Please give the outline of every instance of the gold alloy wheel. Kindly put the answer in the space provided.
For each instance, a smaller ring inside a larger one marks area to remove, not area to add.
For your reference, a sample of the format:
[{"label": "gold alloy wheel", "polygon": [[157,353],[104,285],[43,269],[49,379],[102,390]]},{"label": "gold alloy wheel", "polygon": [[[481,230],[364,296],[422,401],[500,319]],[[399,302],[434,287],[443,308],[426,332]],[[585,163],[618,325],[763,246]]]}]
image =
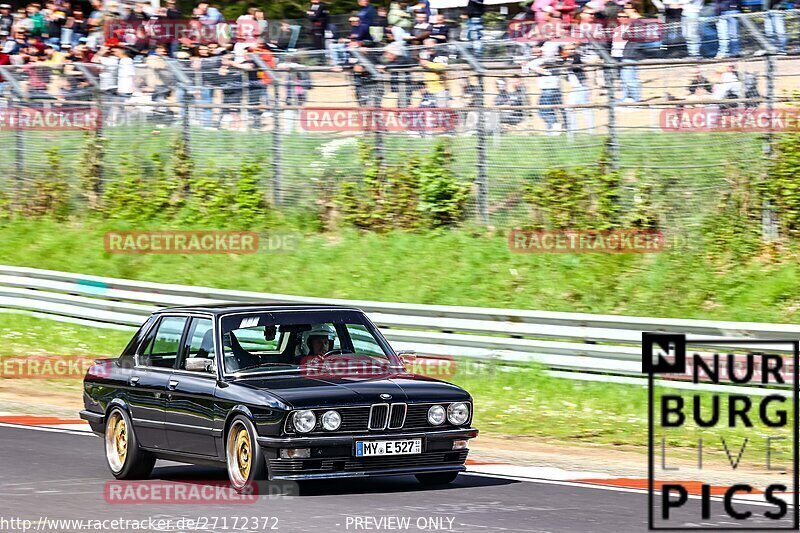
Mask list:
[{"label": "gold alloy wheel", "polygon": [[229,476],[234,486],[241,489],[249,480],[253,459],[253,450],[250,435],[246,427],[242,421],[238,420],[232,425],[228,435],[226,452],[227,458]]},{"label": "gold alloy wheel", "polygon": [[106,427],[105,438],[106,436],[106,453],[108,462],[113,472],[120,472],[124,466],[127,455],[129,439],[127,424],[122,414],[118,411],[114,411],[110,417]]}]

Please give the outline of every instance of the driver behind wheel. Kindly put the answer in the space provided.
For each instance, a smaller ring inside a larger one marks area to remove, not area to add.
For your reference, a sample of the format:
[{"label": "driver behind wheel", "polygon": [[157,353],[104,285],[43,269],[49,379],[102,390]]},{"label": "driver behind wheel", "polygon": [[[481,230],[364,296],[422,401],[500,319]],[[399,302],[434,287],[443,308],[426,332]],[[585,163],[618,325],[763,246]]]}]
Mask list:
[{"label": "driver behind wheel", "polygon": [[334,341],[336,337],[335,329],[330,324],[315,324],[309,331],[303,332],[302,347],[304,355],[315,356],[322,356],[329,352],[333,349]]}]

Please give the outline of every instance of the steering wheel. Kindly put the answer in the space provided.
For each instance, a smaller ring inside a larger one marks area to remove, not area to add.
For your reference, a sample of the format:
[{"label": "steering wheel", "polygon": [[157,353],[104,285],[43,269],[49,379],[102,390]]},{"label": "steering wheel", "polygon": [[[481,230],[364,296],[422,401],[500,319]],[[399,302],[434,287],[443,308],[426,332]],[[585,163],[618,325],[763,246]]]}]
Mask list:
[{"label": "steering wheel", "polygon": [[320,357],[325,358],[331,355],[343,355],[344,351],[341,349],[333,349],[321,355]]}]

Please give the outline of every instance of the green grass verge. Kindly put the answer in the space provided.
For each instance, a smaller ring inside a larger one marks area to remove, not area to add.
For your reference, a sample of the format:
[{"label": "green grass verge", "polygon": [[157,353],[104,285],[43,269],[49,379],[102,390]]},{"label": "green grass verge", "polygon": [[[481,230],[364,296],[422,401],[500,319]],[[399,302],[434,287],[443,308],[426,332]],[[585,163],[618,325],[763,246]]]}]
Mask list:
[{"label": "green grass verge", "polygon": [[58,223],[32,220],[0,224],[0,251],[1,263],[115,277],[233,289],[312,296],[438,304],[488,306],[561,311],[624,314],[628,315],[792,323],[800,319],[800,267],[792,257],[765,262],[757,258],[742,264],[712,262],[705,254],[688,249],[652,254],[520,254],[509,251],[505,234],[472,233],[466,230],[425,233],[396,232],[382,235],[347,232],[334,236],[312,233],[300,239],[295,250],[247,255],[113,255],[104,251],[103,234],[108,229],[124,229],[119,225]]}]

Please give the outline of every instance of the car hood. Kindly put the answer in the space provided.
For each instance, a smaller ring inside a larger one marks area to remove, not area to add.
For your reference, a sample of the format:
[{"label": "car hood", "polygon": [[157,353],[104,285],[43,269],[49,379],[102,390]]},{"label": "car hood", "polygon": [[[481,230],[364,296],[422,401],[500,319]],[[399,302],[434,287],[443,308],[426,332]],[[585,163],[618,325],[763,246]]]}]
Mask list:
[{"label": "car hood", "polygon": [[[435,379],[413,375],[400,375],[379,378],[351,377],[312,377],[300,374],[293,375],[257,376],[235,379],[237,384],[264,391],[279,398],[293,408],[306,408],[379,403],[405,402],[412,403],[464,401],[471,400],[470,395],[460,387]],[[392,398],[384,398],[380,396],[389,394]]]}]

